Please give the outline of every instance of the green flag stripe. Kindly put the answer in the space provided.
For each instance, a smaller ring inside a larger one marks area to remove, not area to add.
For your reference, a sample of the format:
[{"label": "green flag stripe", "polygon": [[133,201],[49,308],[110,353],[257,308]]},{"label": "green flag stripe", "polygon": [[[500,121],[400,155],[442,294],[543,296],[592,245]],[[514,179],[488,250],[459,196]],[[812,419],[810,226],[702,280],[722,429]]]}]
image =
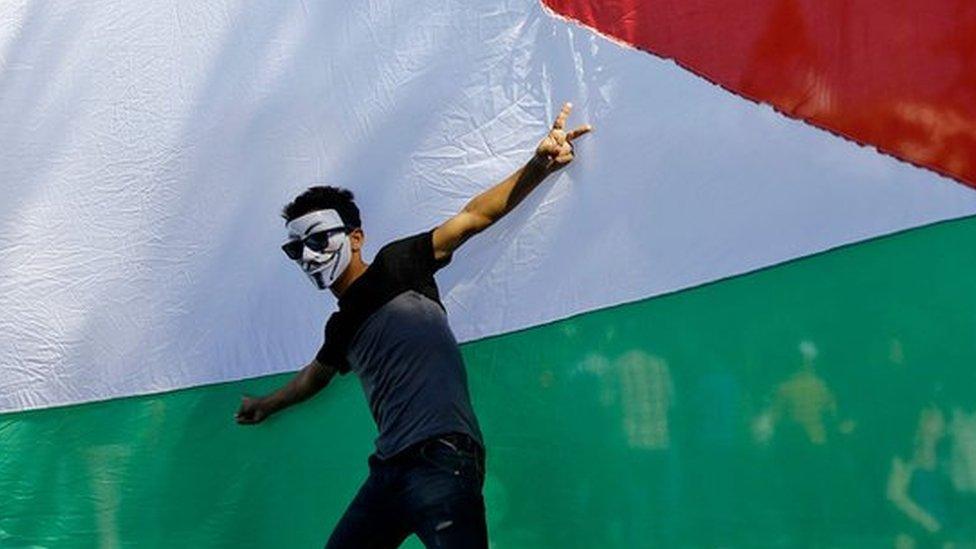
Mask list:
[{"label": "green flag stripe", "polygon": [[[464,345],[474,399],[490,449],[485,491],[491,533],[496,547],[633,547],[652,539],[659,545],[794,545],[812,540],[842,546],[886,545],[905,523],[885,493],[894,460],[911,457],[920,417],[942,417],[949,426],[936,449],[944,463],[954,464],[955,419],[972,409],[976,355],[976,256],[968,243],[976,241],[976,219],[965,219],[882,238],[688,291],[581,315],[570,319]],[[257,427],[238,427],[231,419],[241,393],[266,393],[289,378],[281,375],[159,394],[0,416],[0,547],[231,547],[320,547],[366,473],[365,461],[374,431],[358,385],[351,377],[338,380],[324,394]],[[945,488],[947,518],[972,496],[963,489]],[[944,485],[952,488],[951,467],[946,467]]]}]

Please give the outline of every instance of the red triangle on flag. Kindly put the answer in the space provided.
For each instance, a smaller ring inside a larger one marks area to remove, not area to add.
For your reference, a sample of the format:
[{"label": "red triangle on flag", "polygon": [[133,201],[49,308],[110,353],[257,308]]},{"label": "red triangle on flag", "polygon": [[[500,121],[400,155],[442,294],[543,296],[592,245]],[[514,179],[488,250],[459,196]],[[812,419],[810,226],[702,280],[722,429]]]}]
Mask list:
[{"label": "red triangle on flag", "polygon": [[699,75],[745,97],[768,104],[792,117],[797,118],[976,187],[976,3],[971,0],[660,0],[544,0],[550,8],[610,36],[661,57],[670,58]]}]

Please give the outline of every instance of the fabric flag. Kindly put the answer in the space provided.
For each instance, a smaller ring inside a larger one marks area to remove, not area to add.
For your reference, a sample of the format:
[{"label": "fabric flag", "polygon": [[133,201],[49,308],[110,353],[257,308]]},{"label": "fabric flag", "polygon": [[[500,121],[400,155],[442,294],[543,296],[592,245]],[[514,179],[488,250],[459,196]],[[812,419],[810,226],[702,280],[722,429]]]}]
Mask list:
[{"label": "fabric flag", "polygon": [[[960,0],[843,3],[799,0],[652,2],[578,0],[384,3],[282,2],[266,5],[135,0],[124,4],[13,2],[0,17],[0,494],[0,547],[321,546],[364,476],[374,430],[357,384],[341,378],[315,399],[251,429],[233,424],[240,394],[270,392],[314,354],[335,300],[314,290],[277,248],[285,236],[279,207],[311,183],[331,183],[355,190],[363,215],[368,257],[391,239],[432,227],[526,161],[564,99],[576,105],[570,124],[589,122],[597,129],[577,144],[577,159],[498,224],[463,247],[437,279],[453,328],[463,344],[474,401],[489,448],[486,495],[490,534],[497,547],[540,547],[857,544],[891,539],[899,500],[884,493],[894,459],[908,459],[920,418],[937,413],[965,439],[976,323],[971,251],[976,209],[974,38],[976,11]],[[952,490],[967,493],[964,449]]]}]

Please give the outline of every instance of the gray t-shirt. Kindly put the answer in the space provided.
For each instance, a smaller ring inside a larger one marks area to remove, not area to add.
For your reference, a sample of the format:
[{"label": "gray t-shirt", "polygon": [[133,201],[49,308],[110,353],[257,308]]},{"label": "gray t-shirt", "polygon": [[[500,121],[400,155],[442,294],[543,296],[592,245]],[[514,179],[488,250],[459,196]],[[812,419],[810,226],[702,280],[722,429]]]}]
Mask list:
[{"label": "gray t-shirt", "polygon": [[384,246],[366,271],[348,288],[339,301],[339,310],[330,317],[325,328],[325,341],[317,356],[318,361],[334,366],[340,373],[355,372],[360,380],[379,433],[376,443],[376,456],[387,459],[414,443],[437,435],[455,432],[467,434],[483,445],[483,439],[470,401],[465,368],[456,340],[449,327],[433,276],[435,271],[449,262],[449,258],[440,262],[434,261],[431,230]]}]

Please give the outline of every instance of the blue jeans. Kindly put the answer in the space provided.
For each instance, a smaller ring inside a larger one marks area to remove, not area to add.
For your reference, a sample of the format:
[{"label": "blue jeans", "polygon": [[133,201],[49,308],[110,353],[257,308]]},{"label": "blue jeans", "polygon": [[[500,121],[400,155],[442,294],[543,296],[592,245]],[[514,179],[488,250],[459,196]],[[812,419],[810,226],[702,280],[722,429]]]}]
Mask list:
[{"label": "blue jeans", "polygon": [[484,453],[479,444],[465,434],[447,434],[428,439],[412,446],[389,459],[383,460],[373,455],[369,458],[370,474],[336,526],[325,549],[367,549],[396,548],[411,534],[415,532],[427,548],[458,548],[487,549],[487,531],[482,490],[484,479]]}]

